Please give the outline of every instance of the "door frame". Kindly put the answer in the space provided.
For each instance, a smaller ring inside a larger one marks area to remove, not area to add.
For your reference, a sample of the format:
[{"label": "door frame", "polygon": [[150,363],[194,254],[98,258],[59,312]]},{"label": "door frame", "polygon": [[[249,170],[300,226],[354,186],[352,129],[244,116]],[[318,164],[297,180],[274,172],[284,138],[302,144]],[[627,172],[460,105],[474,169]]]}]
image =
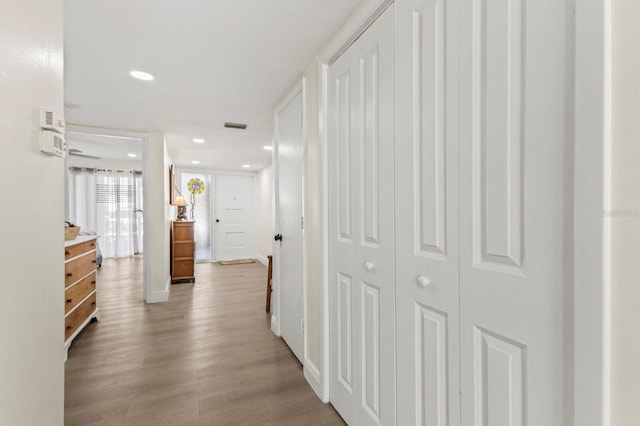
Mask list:
[{"label": "door frame", "polygon": [[[569,285],[570,290],[565,305],[569,334],[573,339],[566,349],[570,353],[564,363],[575,366],[566,376],[569,387],[565,403],[572,404],[572,412],[566,420],[575,425],[594,426],[609,424],[610,400],[609,378],[610,374],[610,332],[609,225],[602,214],[610,205],[610,86],[611,48],[610,44],[611,6],[606,0],[564,0],[568,10],[567,32],[575,54],[567,59],[567,120],[574,122],[569,124],[567,135],[573,142],[566,155],[573,168],[571,207],[574,211],[567,218],[574,228],[567,234],[568,262],[574,261],[569,276],[577,285]],[[324,48],[318,58],[319,111],[322,172],[321,188],[322,256],[322,306],[321,341],[323,358],[320,367],[320,397],[325,402],[329,402],[329,332],[328,225],[327,106],[328,68],[394,0],[366,0]]]},{"label": "door frame", "polygon": [[[273,207],[274,211],[273,218],[273,235],[281,233],[279,201],[280,197],[279,184],[280,175],[279,152],[279,116],[300,93],[302,97],[302,117],[305,117],[305,77],[301,76],[274,110],[273,119],[274,124],[272,145],[273,181],[273,190],[274,198]],[[281,303],[280,280],[281,275],[280,266],[280,244],[272,239],[273,270],[271,330],[277,336],[281,337]],[[303,316],[304,324],[307,323],[306,292],[306,267],[305,236],[303,228],[302,243],[302,282]],[[300,193],[303,218],[305,214],[304,209],[305,166],[304,157],[306,153],[306,145],[304,140],[305,130],[305,124],[303,119],[302,132],[303,138],[302,184]],[[307,352],[307,328],[304,326],[303,341],[303,358],[306,364]]]},{"label": "door frame", "polygon": [[574,362],[574,425],[610,425],[610,260],[610,224],[603,213],[610,208],[611,128],[611,2],[604,0],[581,0],[572,5],[575,9],[574,72],[574,185],[573,189],[574,205],[574,254],[573,282],[580,284],[574,286],[574,340],[573,344]]},{"label": "door frame", "polygon": [[[100,127],[96,127],[77,124],[67,123],[67,133],[72,133],[98,135],[136,140],[141,141],[142,151],[142,158],[140,159],[142,164],[143,194],[143,223],[147,224],[147,231],[143,235],[143,256],[146,260],[155,259],[161,259],[165,251],[163,247],[159,247],[151,241],[151,230],[158,230],[153,226],[158,224],[158,220],[153,219],[159,215],[153,213],[153,207],[145,208],[152,205],[152,191],[145,189],[157,187],[158,183],[150,173],[152,167],[149,152],[149,133]],[[167,292],[159,295],[154,293],[151,285],[153,270],[152,262],[146,261],[143,265],[142,289],[143,299],[146,303],[155,303],[168,301],[168,286]],[[171,220],[166,204],[163,213],[163,222]],[[67,194],[65,188],[65,207]],[[166,261],[168,267],[169,261],[167,256]],[[170,277],[166,285],[170,285]],[[164,163],[160,169],[164,170]],[[168,229],[165,236],[168,236]]]}]

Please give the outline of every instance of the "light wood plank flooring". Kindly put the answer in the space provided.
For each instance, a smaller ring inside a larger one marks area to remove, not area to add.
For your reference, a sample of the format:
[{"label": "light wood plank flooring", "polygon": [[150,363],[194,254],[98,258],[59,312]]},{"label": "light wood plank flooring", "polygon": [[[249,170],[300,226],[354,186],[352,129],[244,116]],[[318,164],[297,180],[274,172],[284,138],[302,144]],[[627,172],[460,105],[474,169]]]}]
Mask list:
[{"label": "light wood plank flooring", "polygon": [[196,264],[196,284],[173,284],[169,303],[149,305],[142,303],[142,261],[139,257],[105,261],[99,272],[98,302],[101,312],[101,322],[89,324],[71,346],[65,368],[65,425],[344,425],[343,421],[330,405],[323,404],[305,381],[300,365],[281,339],[271,334],[269,319],[264,310],[266,268],[261,264],[232,265]]}]

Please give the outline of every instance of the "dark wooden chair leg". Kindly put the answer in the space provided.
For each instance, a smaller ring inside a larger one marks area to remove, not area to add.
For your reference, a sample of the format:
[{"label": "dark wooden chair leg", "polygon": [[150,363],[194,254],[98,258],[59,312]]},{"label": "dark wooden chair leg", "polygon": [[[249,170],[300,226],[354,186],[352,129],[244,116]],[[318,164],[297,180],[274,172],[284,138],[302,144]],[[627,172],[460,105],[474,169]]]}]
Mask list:
[{"label": "dark wooden chair leg", "polygon": [[266,313],[270,313],[271,298],[272,286],[272,257],[270,254],[268,257],[268,276],[267,280],[266,299]]}]

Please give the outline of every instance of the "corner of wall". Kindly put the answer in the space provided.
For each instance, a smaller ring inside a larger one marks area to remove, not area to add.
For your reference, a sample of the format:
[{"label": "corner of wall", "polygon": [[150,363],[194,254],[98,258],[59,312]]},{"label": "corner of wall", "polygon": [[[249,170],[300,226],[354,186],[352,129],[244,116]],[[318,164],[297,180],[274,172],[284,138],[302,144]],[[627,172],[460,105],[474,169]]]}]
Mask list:
[{"label": "corner of wall", "polygon": [[153,291],[149,292],[146,296],[145,302],[149,304],[160,303],[168,302],[169,298],[170,292],[171,279],[169,278],[166,283],[164,290],[158,291]]},{"label": "corner of wall", "polygon": [[271,330],[276,336],[280,337],[280,327],[278,319],[276,316],[277,315],[272,315],[271,318]]},{"label": "corner of wall", "polygon": [[324,387],[322,381],[321,375],[319,370],[307,357],[305,359],[303,370],[305,378],[316,394],[320,400],[325,403],[329,403],[329,395],[324,392]]}]

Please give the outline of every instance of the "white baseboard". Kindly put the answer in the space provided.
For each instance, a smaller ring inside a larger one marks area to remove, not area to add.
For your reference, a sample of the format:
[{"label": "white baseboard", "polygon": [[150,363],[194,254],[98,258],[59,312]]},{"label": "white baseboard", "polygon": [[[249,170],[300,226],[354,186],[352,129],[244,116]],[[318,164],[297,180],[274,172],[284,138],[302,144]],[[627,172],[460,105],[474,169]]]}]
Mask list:
[{"label": "white baseboard", "polygon": [[276,336],[280,337],[280,332],[279,323],[277,317],[274,315],[272,315],[271,318],[271,330]]},{"label": "white baseboard", "polygon": [[305,378],[312,388],[320,400],[325,403],[329,402],[328,396],[324,393],[319,370],[308,358],[305,358],[305,361],[303,369],[304,375]]},{"label": "white baseboard", "polygon": [[264,256],[257,254],[255,255],[255,259],[261,263],[266,266],[268,266],[268,258]]},{"label": "white baseboard", "polygon": [[169,278],[163,291],[153,291],[147,296],[146,303],[163,303],[168,301],[170,292],[171,278]]}]

